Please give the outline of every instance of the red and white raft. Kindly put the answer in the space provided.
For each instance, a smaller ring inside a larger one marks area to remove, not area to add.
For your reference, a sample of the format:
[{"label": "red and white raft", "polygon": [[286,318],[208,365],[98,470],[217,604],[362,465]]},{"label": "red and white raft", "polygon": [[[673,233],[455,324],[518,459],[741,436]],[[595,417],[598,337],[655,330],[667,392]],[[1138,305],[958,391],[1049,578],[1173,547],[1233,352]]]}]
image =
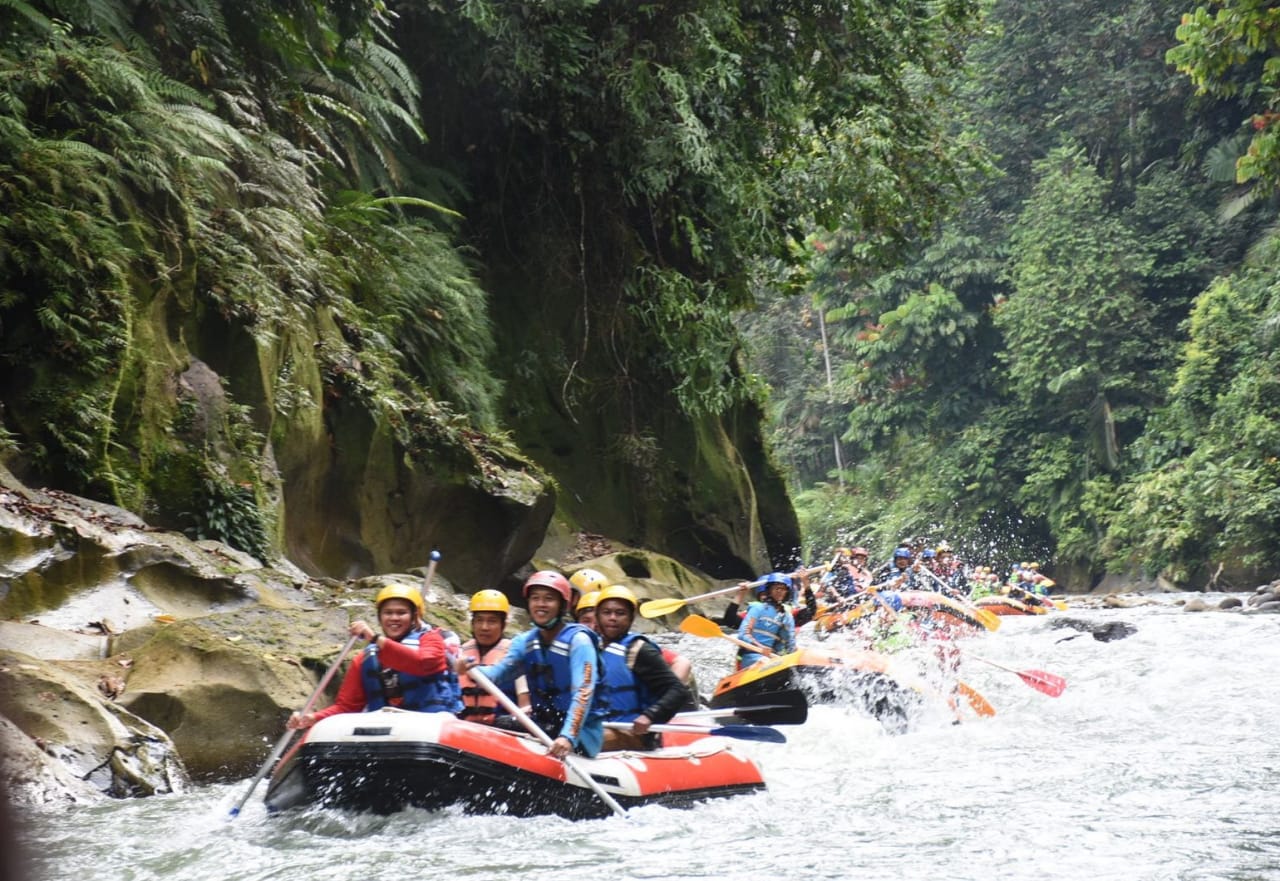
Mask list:
[{"label": "red and white raft", "polygon": [[[376,712],[334,715],[314,725],[277,766],[264,799],[270,813],[311,804],[391,814],[409,806],[433,809],[459,804],[466,812],[526,816],[553,814],[572,819],[607,817],[611,812],[599,797],[532,737],[458,719],[450,714],[410,712],[387,708]],[[625,808],[649,804],[683,807],[710,798],[743,794],[765,788],[759,767],[725,738],[682,734],[667,737],[678,744],[651,751],[605,752],[593,759],[578,757],[576,763]]]}]

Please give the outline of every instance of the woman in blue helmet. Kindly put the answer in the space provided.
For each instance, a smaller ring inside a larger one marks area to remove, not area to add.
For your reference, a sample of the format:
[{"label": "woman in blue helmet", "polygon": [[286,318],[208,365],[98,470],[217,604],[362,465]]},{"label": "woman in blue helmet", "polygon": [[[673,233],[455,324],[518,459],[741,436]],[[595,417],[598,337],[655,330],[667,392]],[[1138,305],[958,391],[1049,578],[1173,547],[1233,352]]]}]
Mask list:
[{"label": "woman in blue helmet", "polygon": [[750,603],[738,629],[738,639],[759,647],[759,651],[751,651],[745,648],[739,648],[738,659],[740,667],[747,667],[765,658],[778,654],[785,654],[796,650],[796,620],[789,603],[795,600],[795,590],[791,576],[777,572],[764,576],[757,592],[758,601]]}]

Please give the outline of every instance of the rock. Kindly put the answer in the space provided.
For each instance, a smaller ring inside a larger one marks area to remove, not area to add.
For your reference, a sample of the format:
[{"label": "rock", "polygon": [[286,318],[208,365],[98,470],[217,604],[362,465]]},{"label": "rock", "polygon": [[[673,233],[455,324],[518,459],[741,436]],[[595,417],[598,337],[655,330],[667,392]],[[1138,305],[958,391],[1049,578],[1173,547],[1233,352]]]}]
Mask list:
[{"label": "rock", "polygon": [[106,796],[85,780],[75,775],[68,766],[45,751],[37,741],[28,735],[6,717],[0,715],[0,781],[8,799],[16,805],[46,805],[51,806],[89,804],[104,800]]},{"label": "rock", "polygon": [[1200,612],[1205,611],[1209,608],[1207,604],[1203,599],[1197,598],[1192,598],[1185,603],[1183,610],[1186,612]]},{"label": "rock", "polygon": [[1054,629],[1070,628],[1085,633],[1090,633],[1097,641],[1108,642],[1128,637],[1137,631],[1136,627],[1125,622],[1115,621],[1103,623],[1091,622],[1069,617],[1055,617],[1049,621],[1050,627]]},{"label": "rock", "polygon": [[1113,608],[1130,608],[1155,604],[1155,601],[1147,597],[1127,596],[1110,595],[1103,598],[1102,606]]},{"label": "rock", "polygon": [[[167,625],[157,625],[130,633],[117,647],[132,659],[127,691],[119,700],[125,708],[163,730],[173,741],[192,777],[203,780],[225,779],[254,772],[282,732],[289,713],[305,704],[321,673],[329,667],[346,640],[347,614],[339,608],[314,612],[255,607]],[[341,679],[337,676],[321,706],[331,701]]]},{"label": "rock", "polygon": [[1244,602],[1237,597],[1229,596],[1222,599],[1217,607],[1221,610],[1226,610],[1239,608],[1243,608]]},{"label": "rock", "polygon": [[1270,600],[1257,606],[1257,611],[1264,612],[1280,612],[1280,600]]},{"label": "rock", "polygon": [[[11,652],[0,653],[0,712],[48,756],[59,761],[71,777],[86,783],[97,793],[119,797],[180,791],[188,779],[171,741],[163,731],[99,695],[91,684],[104,662],[70,662],[64,666]],[[37,768],[27,756],[15,776],[16,783],[32,790],[19,797],[41,803],[66,797],[79,800],[80,786],[68,790],[61,774],[46,782],[33,781],[22,769],[35,773],[48,770],[42,763]]]}]

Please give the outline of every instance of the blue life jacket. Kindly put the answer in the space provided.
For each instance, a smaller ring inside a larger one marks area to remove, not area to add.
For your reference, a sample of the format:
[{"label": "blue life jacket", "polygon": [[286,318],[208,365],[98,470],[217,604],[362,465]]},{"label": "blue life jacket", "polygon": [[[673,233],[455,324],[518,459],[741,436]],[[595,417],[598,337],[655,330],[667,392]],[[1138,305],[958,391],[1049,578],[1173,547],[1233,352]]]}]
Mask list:
[{"label": "blue life jacket", "polygon": [[619,640],[608,644],[603,651],[603,674],[595,695],[610,721],[632,721],[653,702],[653,698],[645,684],[633,674],[628,664],[628,657],[634,643],[638,640],[649,641],[639,633],[628,633]]},{"label": "blue life jacket", "polygon": [[[795,644],[795,622],[791,611],[785,607],[780,608],[769,603],[754,602],[749,605],[747,614],[739,628],[738,638],[751,640],[777,653],[781,653],[792,650]],[[742,666],[748,666],[765,656],[740,647],[739,656]],[[750,636],[746,636],[745,629],[746,622],[753,619],[754,622]],[[762,614],[755,611],[757,607],[765,607],[766,611]]]},{"label": "blue life jacket", "polygon": [[[429,676],[421,676],[381,667],[376,646],[372,644],[365,651],[361,668],[361,675],[366,697],[366,709],[372,711],[389,705],[407,710],[457,713],[462,710],[459,681],[447,655],[445,670]],[[428,627],[410,632],[399,642],[404,646],[417,648],[423,636],[433,628]]]},{"label": "blue life jacket", "polygon": [[[570,643],[576,634],[585,633],[591,640],[597,654],[597,667],[595,673],[598,688],[603,663],[599,662],[600,646],[599,637],[596,632],[580,624],[568,622],[547,647],[536,636],[529,641],[524,659],[524,666],[536,719],[545,727],[558,730],[573,704],[572,679],[569,663]],[[587,716],[592,719],[604,719],[603,701],[593,699]]]}]

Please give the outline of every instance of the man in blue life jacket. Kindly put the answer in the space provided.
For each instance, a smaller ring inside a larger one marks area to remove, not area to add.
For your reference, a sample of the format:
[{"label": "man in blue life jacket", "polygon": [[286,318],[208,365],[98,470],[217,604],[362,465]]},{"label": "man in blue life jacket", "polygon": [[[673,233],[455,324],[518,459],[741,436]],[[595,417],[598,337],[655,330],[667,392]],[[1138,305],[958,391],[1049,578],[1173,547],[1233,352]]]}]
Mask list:
[{"label": "man in blue life jacket", "polygon": [[322,710],[305,714],[293,713],[287,723],[290,729],[308,728],[319,720],[336,714],[376,710],[388,705],[407,710],[458,713],[463,709],[458,679],[453,670],[445,637],[453,634],[423,622],[424,604],[420,592],[412,586],[393,584],[382,588],[374,600],[382,635],[363,620],[353,621],[349,628],[350,634],[370,642],[347,670],[335,702]]},{"label": "man in blue life jacket", "polygon": [[913,560],[912,550],[905,546],[899,546],[893,553],[889,570],[877,578],[873,586],[882,590],[916,590],[927,589],[929,585],[923,583],[927,577],[920,572],[920,564]]},{"label": "man in blue life jacket", "polygon": [[602,745],[604,711],[595,698],[602,666],[599,654],[599,636],[593,631],[570,620],[572,588],[568,580],[560,573],[544,570],[536,572],[525,581],[523,591],[533,628],[513,638],[505,656],[493,665],[477,665],[472,658],[459,657],[456,668],[459,675],[475,668],[498,685],[522,675],[527,676],[532,706],[530,715],[554,740],[549,753],[562,759],[572,751],[595,757]]},{"label": "man in blue life jacket", "polygon": [[738,654],[739,668],[745,668],[765,658],[796,651],[796,618],[790,606],[795,597],[795,590],[791,576],[775,571],[763,577],[757,591],[758,600],[749,604],[738,630],[738,639],[755,645],[760,650],[754,651],[740,647]]},{"label": "man in blue life jacket", "polygon": [[661,649],[645,636],[631,632],[638,606],[636,596],[626,586],[614,585],[601,590],[596,606],[596,625],[603,638],[604,674],[596,696],[605,708],[607,722],[632,722],[631,730],[606,729],[603,749],[654,749],[660,744],[660,739],[649,730],[651,725],[666,723],[691,700],[689,691],[664,658]]}]

